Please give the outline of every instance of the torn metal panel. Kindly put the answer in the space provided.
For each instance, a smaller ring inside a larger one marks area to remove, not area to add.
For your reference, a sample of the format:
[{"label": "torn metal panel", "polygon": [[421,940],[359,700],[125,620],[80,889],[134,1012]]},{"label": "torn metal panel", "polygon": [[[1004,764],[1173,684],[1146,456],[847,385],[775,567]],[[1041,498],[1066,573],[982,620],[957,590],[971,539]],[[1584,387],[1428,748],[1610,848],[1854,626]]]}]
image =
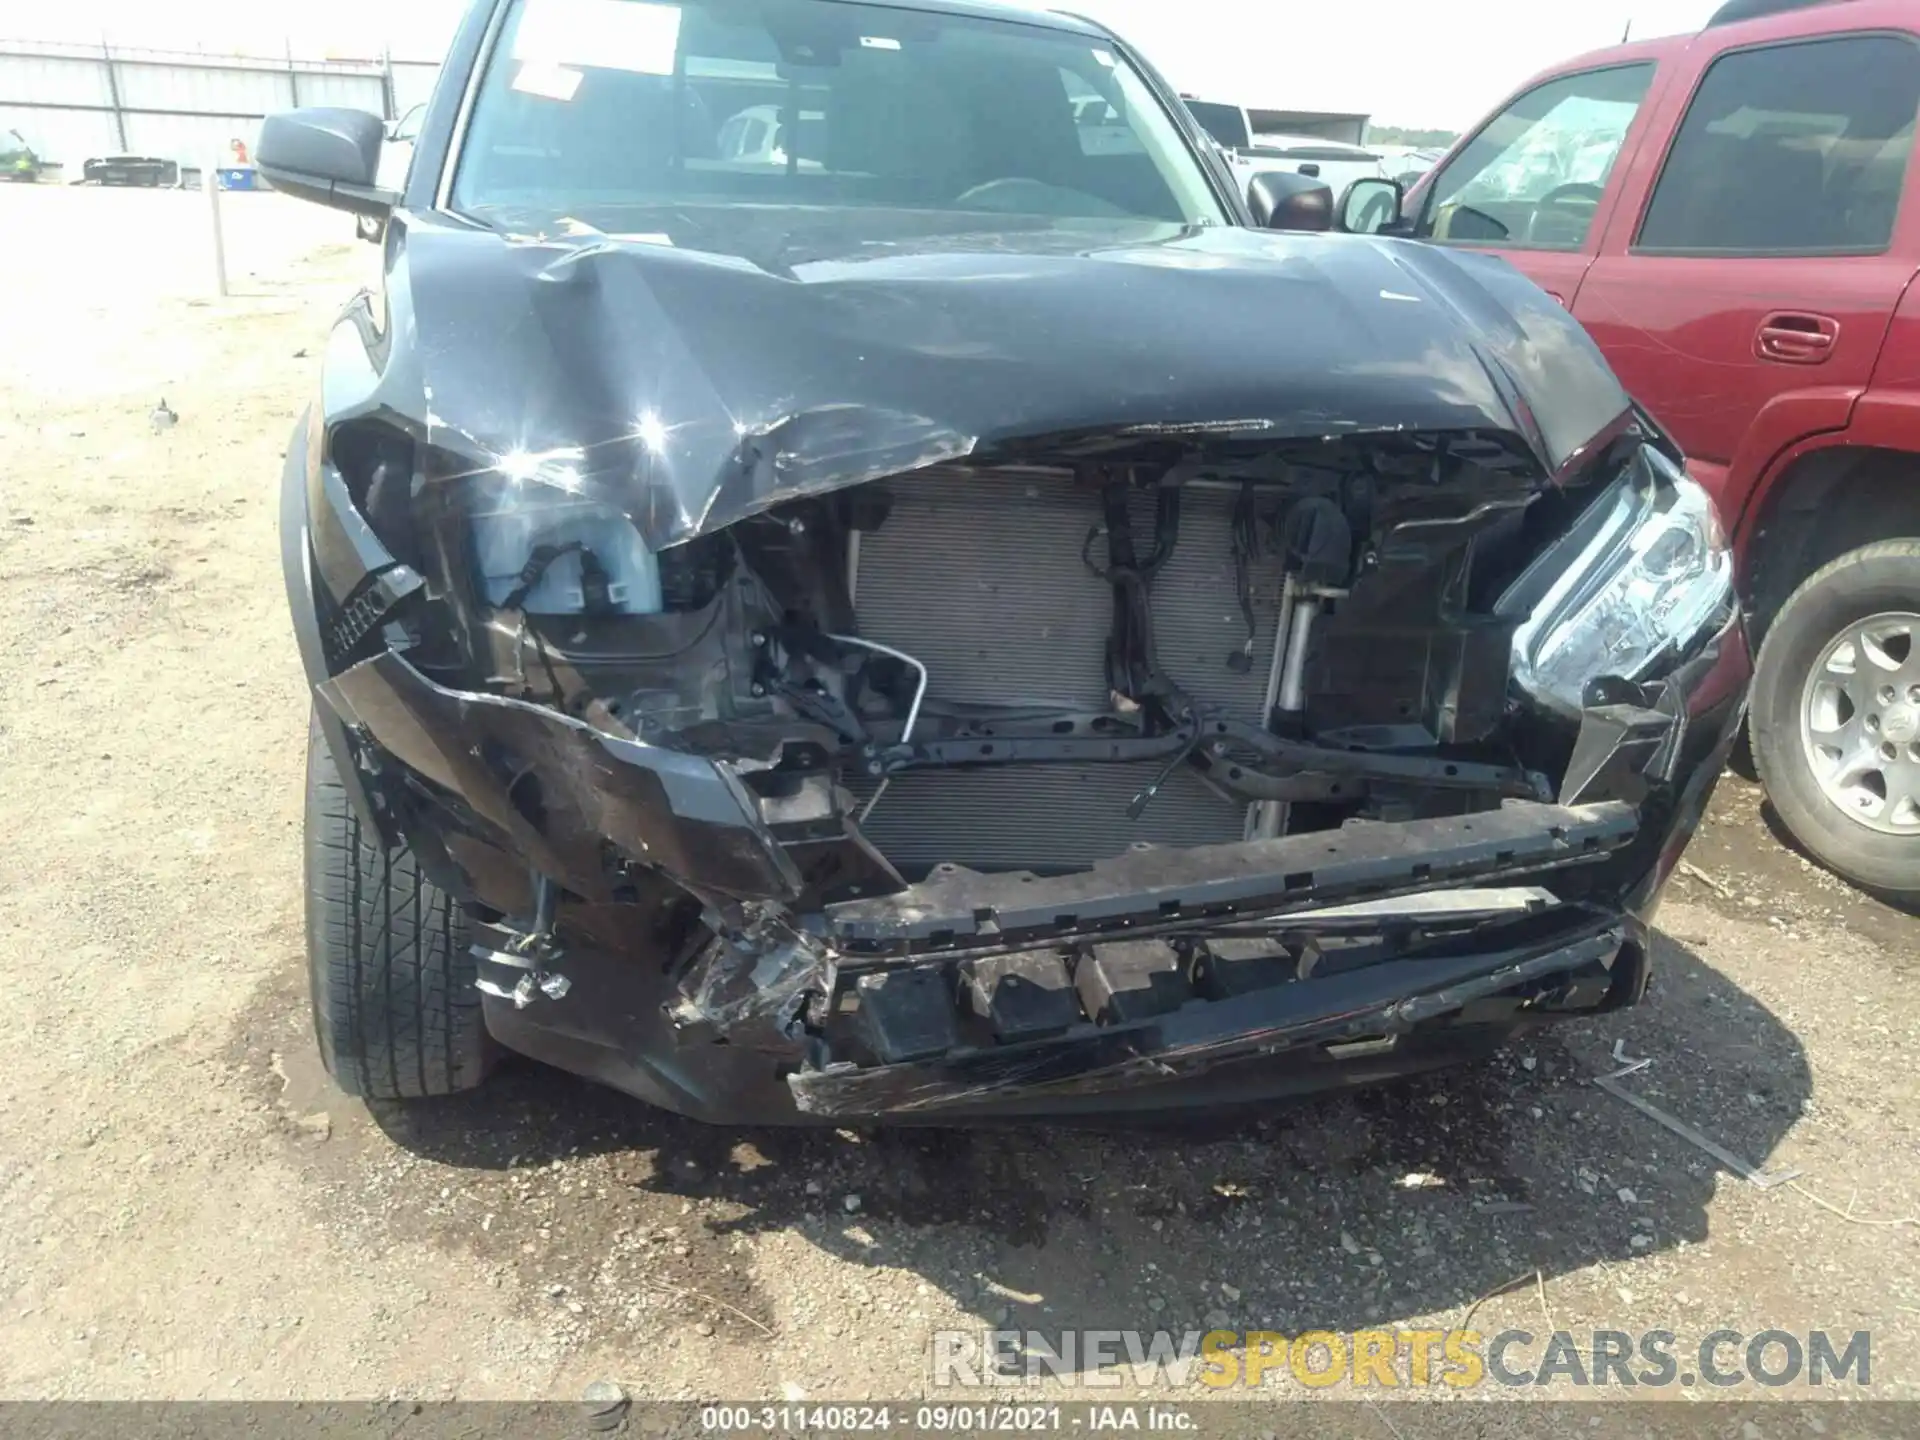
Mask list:
[{"label": "torn metal panel", "polygon": [[791,897],[801,889],[798,872],[758,818],[752,799],[730,769],[712,760],[623,739],[536,704],[441,687],[389,650],[347,670],[321,687],[322,695],[348,723],[378,736],[381,751],[458,797],[513,845],[537,870],[589,899],[609,898],[622,863],[657,868],[697,893],[746,898]]},{"label": "torn metal panel", "polygon": [[784,1049],[792,1049],[795,1022],[810,997],[833,991],[836,958],[818,939],[796,930],[783,912],[767,907],[751,907],[743,925],[727,927],[708,944],[681,981],[678,998],[668,1009],[676,1026],[704,1025],[733,1043],[758,1037]]}]

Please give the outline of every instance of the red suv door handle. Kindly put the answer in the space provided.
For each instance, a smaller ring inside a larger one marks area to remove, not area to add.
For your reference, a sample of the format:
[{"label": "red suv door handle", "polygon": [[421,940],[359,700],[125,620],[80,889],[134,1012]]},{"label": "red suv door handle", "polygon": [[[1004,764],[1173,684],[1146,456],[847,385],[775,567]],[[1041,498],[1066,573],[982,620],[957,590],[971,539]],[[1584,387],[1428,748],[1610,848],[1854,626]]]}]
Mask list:
[{"label": "red suv door handle", "polygon": [[1771,313],[1763,319],[1755,334],[1754,353],[1758,359],[1791,364],[1817,364],[1826,360],[1836,345],[1840,330],[1839,323],[1829,317],[1812,313],[1784,311]]}]

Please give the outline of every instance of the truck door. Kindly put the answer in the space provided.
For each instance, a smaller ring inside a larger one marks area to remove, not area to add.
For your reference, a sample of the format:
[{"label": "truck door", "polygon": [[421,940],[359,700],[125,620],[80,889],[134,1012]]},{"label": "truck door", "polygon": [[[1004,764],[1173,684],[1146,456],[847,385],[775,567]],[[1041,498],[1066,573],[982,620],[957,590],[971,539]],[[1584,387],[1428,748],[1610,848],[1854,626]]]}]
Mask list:
[{"label": "truck door", "polygon": [[1414,233],[1426,239],[1497,251],[1563,304],[1572,305],[1615,201],[1608,184],[1619,157],[1639,141],[1639,119],[1657,70],[1653,59],[1614,64],[1549,79],[1523,92],[1493,117],[1427,182]]},{"label": "truck door", "polygon": [[1625,385],[1670,430],[1715,498],[1744,444],[1743,473],[1806,434],[1842,427],[1870,376],[1891,316],[1916,264],[1893,240],[1920,99],[1920,49],[1913,38],[1881,31],[1755,44],[1718,53],[1696,45],[1653,127],[1670,145],[1649,142],[1634,164],[1573,308]]}]

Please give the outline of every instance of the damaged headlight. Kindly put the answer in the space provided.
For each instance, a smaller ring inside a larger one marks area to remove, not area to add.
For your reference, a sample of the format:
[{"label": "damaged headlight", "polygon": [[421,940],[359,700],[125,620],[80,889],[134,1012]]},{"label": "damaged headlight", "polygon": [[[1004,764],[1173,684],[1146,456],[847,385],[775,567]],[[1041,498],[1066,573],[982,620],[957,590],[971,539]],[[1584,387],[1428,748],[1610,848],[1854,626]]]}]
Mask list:
[{"label": "damaged headlight", "polygon": [[476,560],[488,605],[520,609],[530,614],[565,615],[588,613],[658,614],[663,605],[659,563],[627,518],[614,508],[579,495],[580,477],[572,462],[582,458],[577,449],[537,453],[515,452],[502,458],[492,475],[470,482],[468,513]]},{"label": "damaged headlight", "polygon": [[1513,641],[1513,676],[1522,689],[1542,703],[1567,713],[1580,710],[1587,682],[1602,675],[1642,681],[1679,658],[1699,637],[1723,625],[1734,603],[1730,548],[1711,496],[1662,453],[1645,445],[1609,494],[1599,496],[1571,533],[1536,559],[1496,607],[1501,613],[1526,613]]}]

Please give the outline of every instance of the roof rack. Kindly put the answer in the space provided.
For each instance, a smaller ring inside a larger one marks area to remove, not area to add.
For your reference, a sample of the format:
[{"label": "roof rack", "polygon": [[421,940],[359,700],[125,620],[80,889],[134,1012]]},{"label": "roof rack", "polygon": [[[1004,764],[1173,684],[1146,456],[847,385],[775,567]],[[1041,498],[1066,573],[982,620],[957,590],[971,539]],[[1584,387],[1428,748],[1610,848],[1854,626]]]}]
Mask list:
[{"label": "roof rack", "polygon": [[1810,8],[1819,5],[1839,2],[1839,0],[1726,0],[1707,22],[1707,28]]}]

